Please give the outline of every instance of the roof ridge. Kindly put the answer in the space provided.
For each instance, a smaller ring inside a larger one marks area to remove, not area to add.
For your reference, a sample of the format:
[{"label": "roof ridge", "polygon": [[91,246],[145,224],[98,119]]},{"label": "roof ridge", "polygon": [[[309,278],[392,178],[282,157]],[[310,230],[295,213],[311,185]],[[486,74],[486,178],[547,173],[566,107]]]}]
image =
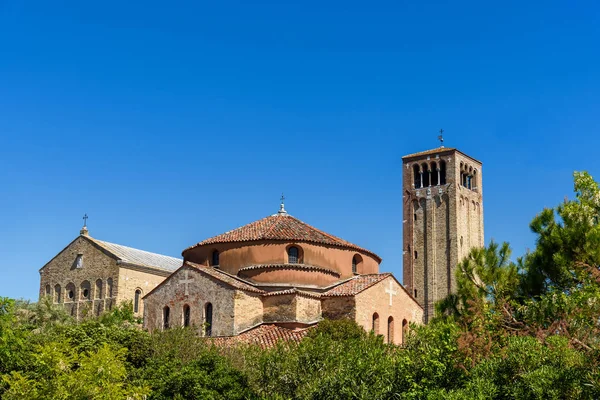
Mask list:
[{"label": "roof ridge", "polygon": [[[181,261],[181,259],[179,258],[167,255],[137,248],[120,244],[101,240],[90,236],[85,236],[89,239],[101,245],[103,244],[107,244],[122,247],[124,248],[133,250],[146,253],[174,259]],[[106,249],[109,251],[114,254],[111,250],[107,248]],[[115,254],[117,257],[118,255]],[[105,248],[104,246],[102,247]]]}]

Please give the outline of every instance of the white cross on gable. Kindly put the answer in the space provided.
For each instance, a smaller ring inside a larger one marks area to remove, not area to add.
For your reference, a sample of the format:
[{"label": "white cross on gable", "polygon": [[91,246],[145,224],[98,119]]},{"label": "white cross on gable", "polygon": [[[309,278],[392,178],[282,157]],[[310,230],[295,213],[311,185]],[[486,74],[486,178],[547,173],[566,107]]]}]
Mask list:
[{"label": "white cross on gable", "polygon": [[392,306],[392,296],[396,295],[397,293],[398,292],[393,289],[393,283],[390,279],[389,285],[389,289],[387,288],[386,287],[385,292],[389,294],[390,298],[389,301],[389,305]]},{"label": "white cross on gable", "polygon": [[188,288],[188,284],[193,282],[194,280],[190,278],[189,279],[188,273],[189,275],[189,270],[186,269],[185,271],[184,269],[185,279],[181,280],[179,280],[180,285],[181,284],[183,283],[185,286],[185,294],[186,296],[189,295]]}]

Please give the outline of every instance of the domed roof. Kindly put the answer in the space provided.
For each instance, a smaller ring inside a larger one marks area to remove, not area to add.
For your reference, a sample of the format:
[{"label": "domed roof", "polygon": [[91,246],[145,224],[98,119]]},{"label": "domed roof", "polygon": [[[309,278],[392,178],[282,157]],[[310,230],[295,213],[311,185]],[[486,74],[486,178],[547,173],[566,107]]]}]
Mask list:
[{"label": "domed roof", "polygon": [[368,254],[372,256],[381,262],[381,258],[374,253],[337,237],[324,232],[307,224],[300,220],[284,212],[266,217],[251,223],[200,242],[184,250],[184,252],[200,246],[222,243],[241,242],[248,242],[268,240],[315,243],[356,250]]}]

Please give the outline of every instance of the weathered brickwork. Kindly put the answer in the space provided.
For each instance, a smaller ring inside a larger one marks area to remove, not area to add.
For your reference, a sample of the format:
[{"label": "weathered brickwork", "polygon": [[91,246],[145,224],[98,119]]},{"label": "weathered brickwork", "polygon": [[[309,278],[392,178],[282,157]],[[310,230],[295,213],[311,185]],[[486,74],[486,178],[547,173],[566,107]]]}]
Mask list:
[{"label": "weathered brickwork", "polygon": [[454,274],[457,264],[474,247],[484,246],[481,163],[455,149],[440,148],[403,157],[403,188],[404,284],[408,290],[425,309],[424,318],[426,322],[433,315],[435,302],[445,297],[456,290]]},{"label": "weathered brickwork", "polygon": [[[377,320],[375,329],[376,333],[382,335],[386,342],[400,344],[403,342],[403,326],[407,327],[409,322],[420,322],[423,318],[423,310],[395,279],[390,276],[360,293],[355,296],[356,322],[368,331],[373,330],[374,315]],[[392,334],[388,336],[388,331]]]}]

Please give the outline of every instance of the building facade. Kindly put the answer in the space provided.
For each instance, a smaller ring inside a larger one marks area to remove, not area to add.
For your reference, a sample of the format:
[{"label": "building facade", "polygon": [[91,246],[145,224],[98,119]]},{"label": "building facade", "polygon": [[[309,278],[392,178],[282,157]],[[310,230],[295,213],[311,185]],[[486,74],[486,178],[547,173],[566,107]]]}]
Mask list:
[{"label": "building facade", "polygon": [[379,274],[380,257],[372,252],[317,229],[289,215],[282,205],[278,213],[201,242],[183,251],[184,265],[144,297],[144,326],[151,331],[165,329],[176,326],[192,326],[202,335],[246,341],[250,339],[267,342],[275,337],[295,337],[324,318],[351,318],[367,330],[373,330],[392,343],[401,343],[409,323],[422,321],[423,309],[390,273]]},{"label": "building facade", "polygon": [[455,271],[458,264],[469,252],[473,247],[484,246],[482,166],[481,162],[453,148],[440,147],[435,149],[408,155],[403,158],[403,284],[424,309],[424,321],[427,322],[434,314],[434,304],[456,290]]},{"label": "building facade", "polygon": [[99,240],[90,236],[85,225],[79,236],[40,269],[40,298],[44,296],[51,297],[53,302],[61,305],[73,316],[79,319],[89,315],[98,315],[124,301],[132,301],[135,314],[141,317],[143,313],[143,296],[160,283],[182,264],[182,259],[170,257]]}]

